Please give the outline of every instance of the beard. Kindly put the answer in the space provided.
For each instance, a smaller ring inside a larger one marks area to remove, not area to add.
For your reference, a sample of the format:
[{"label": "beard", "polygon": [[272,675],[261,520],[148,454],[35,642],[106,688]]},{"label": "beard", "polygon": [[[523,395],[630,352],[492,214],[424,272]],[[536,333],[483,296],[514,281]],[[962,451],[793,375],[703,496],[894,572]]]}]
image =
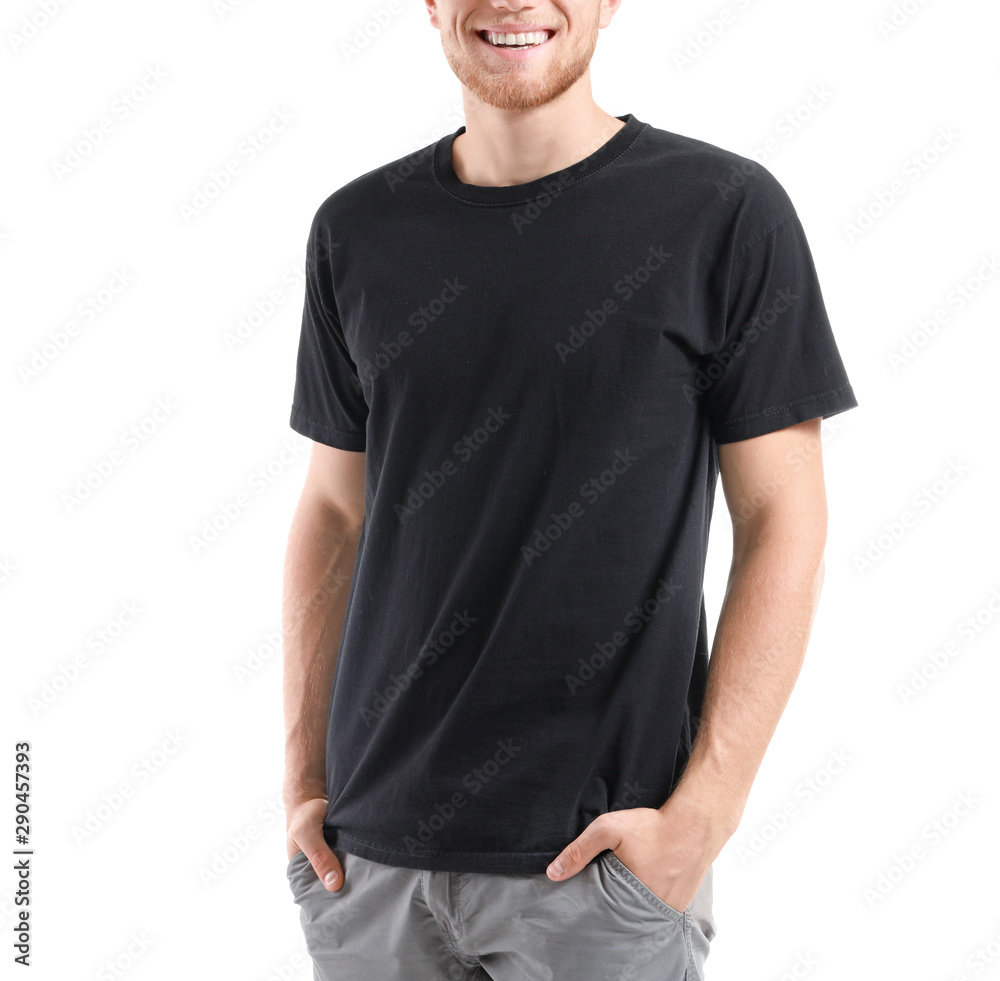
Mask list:
[{"label": "beard", "polygon": [[[500,110],[519,111],[532,109],[552,101],[564,93],[585,74],[592,59],[599,35],[599,24],[596,17],[589,29],[577,35],[572,47],[567,47],[565,35],[558,38],[559,53],[542,73],[529,60],[523,63],[496,59],[492,66],[487,66],[484,59],[475,57],[462,48],[454,35],[444,30],[440,32],[445,57],[457,78],[482,102]],[[483,44],[478,35],[470,36],[469,44]]]}]

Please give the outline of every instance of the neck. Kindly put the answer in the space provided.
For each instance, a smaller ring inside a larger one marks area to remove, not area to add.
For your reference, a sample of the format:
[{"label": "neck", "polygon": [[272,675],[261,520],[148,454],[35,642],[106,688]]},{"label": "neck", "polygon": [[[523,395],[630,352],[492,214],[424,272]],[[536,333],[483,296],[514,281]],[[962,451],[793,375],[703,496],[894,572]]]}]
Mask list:
[{"label": "neck", "polygon": [[589,156],[624,126],[623,122],[600,108],[589,97],[567,105],[558,100],[533,109],[521,111],[504,111],[471,99],[467,92],[465,100],[466,131],[454,140],[452,147],[452,166],[462,183],[486,186],[504,186],[526,183],[571,166]]}]

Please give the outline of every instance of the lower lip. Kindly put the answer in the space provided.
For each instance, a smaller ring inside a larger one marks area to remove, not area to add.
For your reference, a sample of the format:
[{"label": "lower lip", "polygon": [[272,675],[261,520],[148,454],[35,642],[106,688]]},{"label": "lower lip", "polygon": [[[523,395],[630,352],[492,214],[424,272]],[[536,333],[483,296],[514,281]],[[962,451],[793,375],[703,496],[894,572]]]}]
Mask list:
[{"label": "lower lip", "polygon": [[549,39],[541,44],[526,47],[522,50],[515,50],[505,46],[500,46],[494,45],[480,35],[476,35],[484,45],[500,57],[512,61],[518,61],[530,58],[536,55],[550,45],[555,35],[550,35]]}]

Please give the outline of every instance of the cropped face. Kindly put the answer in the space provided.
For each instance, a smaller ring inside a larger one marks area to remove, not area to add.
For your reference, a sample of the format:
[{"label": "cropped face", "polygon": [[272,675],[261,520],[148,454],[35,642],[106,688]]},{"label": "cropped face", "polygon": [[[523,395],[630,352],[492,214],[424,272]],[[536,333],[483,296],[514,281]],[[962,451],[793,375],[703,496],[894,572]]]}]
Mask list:
[{"label": "cropped face", "polygon": [[433,26],[439,29],[444,53],[455,75],[476,97],[495,108],[511,111],[531,109],[554,100],[587,73],[597,42],[599,29],[607,25],[617,4],[608,0],[545,0],[535,3],[506,0],[425,0]]}]

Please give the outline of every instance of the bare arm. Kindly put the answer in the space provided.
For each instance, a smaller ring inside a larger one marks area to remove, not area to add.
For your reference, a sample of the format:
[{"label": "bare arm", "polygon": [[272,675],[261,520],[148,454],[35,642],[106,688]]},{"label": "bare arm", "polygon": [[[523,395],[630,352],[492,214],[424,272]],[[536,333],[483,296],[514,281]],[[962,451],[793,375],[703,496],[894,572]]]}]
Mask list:
[{"label": "bare arm", "polygon": [[711,653],[706,696],[692,755],[675,792],[703,813],[713,814],[725,838],[735,832],[760,765],[800,672],[822,585],[827,527],[827,510],[820,441],[820,419],[814,419],[762,437],[719,445],[722,484],[733,523],[733,559]]},{"label": "bare arm", "polygon": [[326,815],[326,742],[330,695],[365,505],[365,453],[340,450],[314,441],[305,484],[291,524],[285,560],[282,607],[283,661],[283,702],[285,729],[285,768],[282,794],[288,826],[288,858],[301,848],[322,879],[330,870],[337,872],[342,883],[342,869],[322,837],[322,822]]},{"label": "bare arm", "polygon": [[613,810],[599,816],[551,862],[547,874],[556,879],[574,875],[601,850],[611,848],[637,878],[675,910],[685,910],[695,897],[707,871],[738,826],[752,784],[799,673],[822,584],[827,515],[819,436],[819,418],[759,437],[720,445],[719,454],[723,488],[733,522],[734,548],[728,583],[710,658],[706,693],[691,755],[676,788],[659,808],[640,807]]}]

